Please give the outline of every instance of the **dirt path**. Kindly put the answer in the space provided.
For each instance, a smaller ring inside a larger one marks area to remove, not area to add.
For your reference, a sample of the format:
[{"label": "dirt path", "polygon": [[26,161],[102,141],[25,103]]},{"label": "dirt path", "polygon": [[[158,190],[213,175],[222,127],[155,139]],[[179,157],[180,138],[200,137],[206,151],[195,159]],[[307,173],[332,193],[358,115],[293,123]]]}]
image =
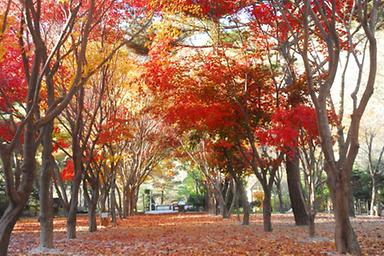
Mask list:
[{"label": "dirt path", "polygon": [[[263,233],[262,228],[262,219],[260,215],[251,216],[251,226],[241,226],[235,218],[228,220],[223,220],[219,217],[211,216],[204,214],[175,214],[150,216],[143,215],[132,217],[127,220],[120,221],[117,227],[108,227],[91,234],[87,232],[87,225],[85,216],[79,217],[79,227],[78,238],[70,241],[65,239],[65,220],[61,218],[55,218],[55,249],[49,254],[69,255],[220,255],[334,255],[333,229],[334,225],[332,217],[325,215],[319,216],[317,220],[317,238],[308,240],[306,227],[295,227],[292,215],[273,215],[273,221],[274,229],[272,233]],[[365,255],[384,255],[384,218],[359,217],[353,220],[353,224],[356,230]],[[36,248],[38,244],[39,226],[35,219],[24,219],[17,224],[14,235],[11,240],[10,255],[36,255],[41,253]]]}]

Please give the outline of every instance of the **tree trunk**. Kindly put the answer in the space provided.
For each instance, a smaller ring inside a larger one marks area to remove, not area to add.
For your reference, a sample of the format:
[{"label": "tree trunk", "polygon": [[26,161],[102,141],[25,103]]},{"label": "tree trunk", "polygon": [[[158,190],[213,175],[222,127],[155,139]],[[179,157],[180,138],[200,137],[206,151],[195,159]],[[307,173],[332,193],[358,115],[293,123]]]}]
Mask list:
[{"label": "tree trunk", "polygon": [[54,160],[52,156],[53,146],[52,148],[52,143],[53,121],[43,128],[43,143],[42,162],[42,166],[40,178],[40,189],[39,193],[40,209],[40,214],[39,218],[40,226],[40,247],[53,248],[53,215],[52,182],[52,177],[54,165]]},{"label": "tree trunk", "polygon": [[6,256],[7,254],[10,239],[11,233],[16,223],[19,216],[21,215],[24,205],[18,204],[20,205],[9,204],[2,216],[0,222],[0,256]]},{"label": "tree trunk", "polygon": [[216,192],[216,199],[220,199],[215,201],[219,202],[218,203],[218,214],[224,216],[222,217],[226,216],[226,210],[225,201],[222,195],[218,194],[221,192],[217,191]]},{"label": "tree trunk", "polygon": [[243,220],[242,224],[245,225],[249,225],[250,211],[249,203],[248,200],[245,188],[241,181],[237,184],[241,194],[243,209]]},{"label": "tree trunk", "polygon": [[271,199],[271,193],[270,189],[264,189],[263,209],[263,223],[264,231],[266,232],[270,232],[272,231],[271,212],[272,214]]},{"label": "tree trunk", "polygon": [[78,196],[81,180],[81,171],[79,171],[79,173],[75,175],[72,183],[71,192],[70,208],[69,209],[67,219],[67,238],[70,239],[75,239],[76,237],[76,225],[77,217]]},{"label": "tree trunk", "polygon": [[278,193],[279,207],[279,212],[282,213],[284,212],[284,206],[282,194],[281,187],[281,183],[277,183],[276,185],[277,195]]},{"label": "tree trunk", "polygon": [[377,211],[378,213],[377,208],[375,212],[375,208],[377,199],[377,187],[376,180],[373,176],[372,179],[372,184],[371,195],[370,212],[370,216],[378,216]]},{"label": "tree trunk", "polygon": [[116,210],[116,204],[115,187],[115,182],[113,179],[113,183],[111,189],[111,218],[112,226],[116,226],[117,225]]},{"label": "tree trunk", "polygon": [[68,212],[67,221],[67,239],[75,239],[76,237],[76,209],[71,207],[70,211]]},{"label": "tree trunk", "polygon": [[161,193],[161,205],[165,204],[164,203],[164,190],[162,190]]},{"label": "tree trunk", "polygon": [[311,237],[315,237],[315,214],[312,212],[311,212],[308,214],[309,218],[308,222],[309,236]]},{"label": "tree trunk", "polygon": [[216,204],[213,190],[211,186],[206,182],[207,193],[206,198],[206,205],[208,213],[213,215],[216,214]]},{"label": "tree trunk", "polygon": [[136,196],[134,190],[135,189],[131,189],[130,191],[129,200],[129,216],[133,216],[135,212],[134,213],[136,201]]},{"label": "tree trunk", "polygon": [[96,211],[96,207],[97,203],[92,201],[88,206],[88,228],[89,232],[96,232],[97,230],[97,224]]},{"label": "tree trunk", "polygon": [[[230,218],[237,199],[238,194],[237,192],[238,188],[237,187],[236,182],[232,182],[231,185],[232,183],[232,198],[230,206],[228,210],[228,218]],[[248,213],[249,211],[249,203],[248,205]]]},{"label": "tree trunk", "polygon": [[[335,237],[336,247],[339,253],[344,254],[349,253],[355,255],[361,255],[361,251],[354,231],[351,225],[349,217],[349,188],[348,183],[349,179],[346,177],[341,177],[335,179],[331,190],[333,203],[335,220],[336,224],[335,229]],[[329,185],[333,183],[329,181]]]},{"label": "tree trunk", "polygon": [[[21,168],[21,182],[17,188],[13,185],[11,180],[6,180],[7,189],[13,190],[17,194],[8,195],[10,202],[8,206],[0,220],[0,255],[7,255],[8,247],[11,233],[18,218],[21,214],[23,209],[27,203],[33,188],[36,166],[35,155],[36,157],[35,133],[32,121],[26,123],[24,130],[23,160]],[[12,176],[11,157],[12,153],[10,151],[2,150],[1,153],[1,158],[3,166],[3,172],[8,176]],[[11,179],[14,177],[7,177]],[[16,196],[18,198],[11,198]]]},{"label": "tree trunk", "polygon": [[306,211],[304,198],[302,193],[301,184],[299,164],[299,159],[297,153],[291,158],[287,155],[286,162],[286,169],[289,195],[296,225],[308,225],[308,215]]},{"label": "tree trunk", "polygon": [[123,218],[127,218],[129,215],[129,195],[128,197],[127,192],[124,188],[123,197]]},{"label": "tree trunk", "polygon": [[116,190],[118,197],[117,208],[120,220],[121,219],[123,218],[122,207],[122,201],[121,194],[120,190],[118,186],[116,186]]}]

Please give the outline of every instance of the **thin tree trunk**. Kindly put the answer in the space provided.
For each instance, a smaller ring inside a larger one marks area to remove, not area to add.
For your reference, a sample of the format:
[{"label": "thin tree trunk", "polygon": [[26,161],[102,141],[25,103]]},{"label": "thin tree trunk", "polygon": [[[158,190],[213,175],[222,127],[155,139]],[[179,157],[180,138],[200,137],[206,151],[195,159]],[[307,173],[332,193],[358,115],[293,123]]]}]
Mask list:
[{"label": "thin tree trunk", "polygon": [[370,215],[373,216],[377,216],[377,208],[375,212],[375,209],[377,194],[377,188],[376,181],[374,177],[372,177],[372,183],[371,196],[370,211]]},{"label": "thin tree trunk", "polygon": [[121,219],[123,218],[122,205],[122,201],[121,194],[120,190],[118,186],[116,186],[116,188],[118,199],[117,207],[119,215],[120,220]]},{"label": "thin tree trunk", "polygon": [[40,209],[40,214],[39,218],[40,226],[40,247],[53,248],[53,214],[52,181],[52,177],[54,165],[54,160],[52,156],[53,146],[52,148],[52,143],[53,121],[52,121],[43,128],[43,145],[42,162],[42,166],[40,178],[40,189],[39,193]]},{"label": "thin tree trunk", "polygon": [[349,202],[349,216],[354,218],[355,216],[356,218],[355,210],[355,206],[354,202],[353,191],[351,187],[352,185],[352,183],[351,178],[349,182],[348,181],[349,190],[349,194],[348,198]]},{"label": "thin tree trunk", "polygon": [[[237,187],[236,182],[233,182],[231,188],[232,186],[232,198],[230,206],[228,212],[228,218],[230,218],[237,199]],[[249,213],[249,210],[248,211]]]},{"label": "thin tree trunk", "polygon": [[240,191],[242,200],[243,210],[243,220],[242,224],[245,225],[249,225],[250,211],[249,203],[248,200],[247,196],[246,191],[243,184],[242,183],[240,179],[239,182],[237,185]]},{"label": "thin tree trunk", "polygon": [[287,179],[289,194],[290,199],[296,225],[308,225],[308,215],[306,211],[304,198],[301,187],[300,174],[299,163],[299,159],[297,153],[291,158],[287,156],[286,163],[286,167]]},{"label": "thin tree trunk", "polygon": [[115,226],[117,225],[116,210],[116,204],[115,187],[115,181],[113,178],[113,183],[111,189],[111,221],[113,226]]},{"label": "thin tree trunk", "polygon": [[270,232],[272,231],[271,212],[272,214],[271,199],[271,191],[268,189],[264,189],[263,209],[263,223],[264,231],[266,232]]},{"label": "thin tree trunk", "polygon": [[216,214],[216,206],[214,194],[212,187],[207,183],[206,182],[207,194],[207,199],[206,201],[207,205],[207,209],[208,213],[213,215]]},{"label": "thin tree trunk", "polygon": [[70,205],[67,218],[67,238],[70,239],[75,239],[76,237],[76,224],[77,218],[78,194],[81,181],[81,173],[77,174],[75,174],[71,189],[71,196]]},{"label": "thin tree trunk", "polygon": [[276,185],[277,195],[278,193],[279,207],[279,212],[282,213],[284,212],[284,206],[282,194],[281,187],[281,183],[277,183]]}]

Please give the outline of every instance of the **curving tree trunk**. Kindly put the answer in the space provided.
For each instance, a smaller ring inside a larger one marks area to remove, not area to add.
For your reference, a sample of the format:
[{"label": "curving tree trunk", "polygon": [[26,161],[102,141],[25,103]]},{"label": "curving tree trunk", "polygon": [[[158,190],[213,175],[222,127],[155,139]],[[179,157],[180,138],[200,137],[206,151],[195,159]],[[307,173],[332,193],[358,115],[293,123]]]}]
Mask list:
[{"label": "curving tree trunk", "polygon": [[22,204],[11,204],[13,203],[9,204],[2,217],[0,221],[0,256],[6,256],[7,254],[10,239],[11,233],[18,219],[21,214],[24,207]]}]

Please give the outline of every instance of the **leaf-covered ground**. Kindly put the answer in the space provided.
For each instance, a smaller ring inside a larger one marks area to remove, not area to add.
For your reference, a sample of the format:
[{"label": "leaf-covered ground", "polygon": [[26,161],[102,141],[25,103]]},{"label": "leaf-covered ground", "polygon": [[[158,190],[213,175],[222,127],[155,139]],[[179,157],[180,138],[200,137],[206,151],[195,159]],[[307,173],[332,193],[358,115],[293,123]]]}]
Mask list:
[{"label": "leaf-covered ground", "polygon": [[[140,215],[119,221],[118,226],[103,228],[94,233],[88,233],[86,216],[80,216],[78,220],[78,238],[73,240],[65,240],[65,218],[55,218],[55,250],[50,251],[50,254],[67,255],[217,255],[335,255],[335,246],[333,240],[334,221],[330,215],[322,215],[317,218],[317,232],[318,236],[314,239],[308,239],[306,228],[294,226],[292,215],[273,215],[273,221],[274,229],[272,233],[266,233],[262,231],[262,215],[254,215],[251,219],[251,226],[241,226],[235,217],[229,220],[203,214],[174,214],[170,215]],[[359,217],[352,220],[365,255],[384,255],[384,218]],[[36,219],[22,219],[17,225],[11,239],[10,250],[10,255],[36,255],[42,253],[37,249],[39,234],[39,225]]]}]

